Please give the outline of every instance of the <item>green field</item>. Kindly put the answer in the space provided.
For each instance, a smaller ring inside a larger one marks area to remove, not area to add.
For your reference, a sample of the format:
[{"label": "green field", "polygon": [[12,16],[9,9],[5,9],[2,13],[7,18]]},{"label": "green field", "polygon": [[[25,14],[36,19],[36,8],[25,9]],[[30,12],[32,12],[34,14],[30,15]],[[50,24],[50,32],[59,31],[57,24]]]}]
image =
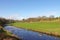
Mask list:
[{"label": "green field", "polygon": [[12,25],[17,27],[27,29],[31,29],[37,31],[48,32],[52,33],[51,32],[60,34],[60,23],[58,22],[34,22],[30,23],[24,22],[15,22],[17,23],[13,23]]}]

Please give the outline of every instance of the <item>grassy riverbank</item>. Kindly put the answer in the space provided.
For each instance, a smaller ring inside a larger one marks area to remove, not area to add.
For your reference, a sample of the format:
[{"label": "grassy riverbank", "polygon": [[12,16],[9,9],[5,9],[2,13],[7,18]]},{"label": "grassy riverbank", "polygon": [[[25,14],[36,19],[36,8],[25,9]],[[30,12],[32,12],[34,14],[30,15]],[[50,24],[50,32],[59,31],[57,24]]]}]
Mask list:
[{"label": "grassy riverbank", "polygon": [[24,22],[15,22],[17,23],[13,23],[12,25],[17,27],[26,29],[30,30],[34,30],[39,32],[43,32],[50,33],[51,35],[51,33],[56,35],[60,35],[60,22],[34,22],[30,23]]},{"label": "grassy riverbank", "polygon": [[0,27],[0,40],[11,40],[9,39],[14,40],[20,40],[17,36],[6,30],[5,31],[1,25]]}]

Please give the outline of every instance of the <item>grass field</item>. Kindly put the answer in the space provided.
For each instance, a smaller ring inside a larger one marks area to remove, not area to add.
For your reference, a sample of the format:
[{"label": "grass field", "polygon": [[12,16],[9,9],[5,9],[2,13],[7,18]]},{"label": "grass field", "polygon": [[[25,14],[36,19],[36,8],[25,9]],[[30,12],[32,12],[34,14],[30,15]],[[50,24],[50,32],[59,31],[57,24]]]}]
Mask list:
[{"label": "grass field", "polygon": [[24,22],[26,23],[22,22],[15,22],[17,23],[13,23],[12,25],[17,27],[27,29],[31,29],[37,31],[47,32],[51,32],[55,33],[60,34],[60,22],[34,22],[30,23]]}]

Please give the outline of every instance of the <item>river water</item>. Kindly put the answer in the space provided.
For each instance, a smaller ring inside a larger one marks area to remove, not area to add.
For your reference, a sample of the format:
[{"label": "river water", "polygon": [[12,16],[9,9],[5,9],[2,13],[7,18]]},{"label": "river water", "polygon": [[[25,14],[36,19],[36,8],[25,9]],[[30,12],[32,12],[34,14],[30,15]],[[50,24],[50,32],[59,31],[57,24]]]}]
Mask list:
[{"label": "river water", "polygon": [[60,38],[55,37],[44,34],[36,32],[26,30],[14,27],[15,26],[7,26],[3,29],[7,30],[16,35],[20,38],[22,38],[22,40],[60,40]]}]

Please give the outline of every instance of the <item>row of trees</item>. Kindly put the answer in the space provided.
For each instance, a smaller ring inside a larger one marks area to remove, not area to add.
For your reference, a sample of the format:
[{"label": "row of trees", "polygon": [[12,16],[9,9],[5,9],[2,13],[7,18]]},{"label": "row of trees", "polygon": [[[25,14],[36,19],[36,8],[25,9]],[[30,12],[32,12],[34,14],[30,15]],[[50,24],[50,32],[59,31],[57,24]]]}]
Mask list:
[{"label": "row of trees", "polygon": [[33,18],[29,18],[21,20],[16,20],[10,19],[0,18],[0,25],[2,26],[9,23],[20,22],[37,22],[46,21],[50,21],[59,19],[60,21],[60,17],[55,17],[52,15],[48,17],[44,16],[40,17],[41,16]]},{"label": "row of trees", "polygon": [[60,19],[60,17],[55,17],[52,15],[48,17],[44,16],[40,17],[41,16],[34,18],[23,19],[22,22],[35,22],[46,21],[50,21]]}]

